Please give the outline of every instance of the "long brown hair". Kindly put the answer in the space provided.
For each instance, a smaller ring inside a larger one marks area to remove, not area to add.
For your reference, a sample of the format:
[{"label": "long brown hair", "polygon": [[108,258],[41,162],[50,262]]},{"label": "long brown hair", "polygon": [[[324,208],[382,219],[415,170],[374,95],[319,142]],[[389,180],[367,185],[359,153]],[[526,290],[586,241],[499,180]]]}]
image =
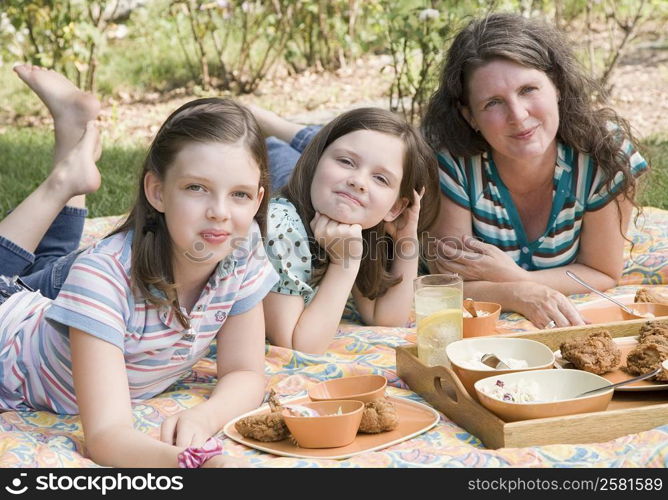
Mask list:
[{"label": "long brown hair", "polygon": [[488,142],[467,123],[460,111],[460,106],[468,106],[468,85],[472,72],[495,59],[505,59],[529,68],[534,68],[544,72],[552,81],[560,94],[559,109],[560,122],[557,134],[559,141],[591,156],[598,168],[602,169],[608,190],[617,173],[622,172],[624,180],[618,191],[634,203],[636,181],[631,173],[628,159],[621,151],[622,140],[628,139],[637,150],[638,146],[627,121],[610,108],[597,106],[593,98],[598,97],[600,103],[605,103],[605,95],[600,85],[586,75],[571,49],[571,45],[555,27],[541,21],[507,13],[496,13],[473,21],[457,35],[448,51],[441,74],[438,88],[429,102],[422,124],[425,136],[435,150],[447,149],[453,156],[469,157],[491,150]]},{"label": "long brown hair", "polygon": [[[326,148],[340,137],[359,130],[370,130],[400,138],[405,146],[403,161],[403,174],[400,187],[399,197],[409,200],[409,208],[413,203],[413,190],[420,192],[424,186],[425,190],[421,203],[418,227],[418,237],[422,239],[438,215],[440,199],[436,159],[434,153],[416,129],[392,112],[378,108],[359,108],[340,115],[320,130],[307,146],[296,164],[289,182],[282,190],[282,194],[294,204],[303,222],[310,240],[315,283],[322,278],[329,262],[327,254],[315,241],[309,223],[315,215],[310,193],[315,171]],[[364,254],[355,283],[364,296],[373,299],[383,295],[387,289],[401,280],[392,276],[389,269],[394,251],[393,245],[388,244],[389,235],[384,231],[384,221],[375,226],[362,231]]]},{"label": "long brown hair", "polygon": [[[188,319],[180,312],[172,268],[172,244],[163,214],[153,208],[144,193],[144,177],[151,171],[162,181],[178,153],[186,145],[192,143],[214,143],[233,144],[242,142],[260,169],[260,187],[264,188],[265,193],[269,192],[267,152],[265,142],[259,127],[251,113],[244,107],[229,99],[205,98],[188,102],[173,112],[161,126],[150,146],[139,177],[137,196],[129,215],[122,225],[110,234],[115,234],[133,230],[131,269],[132,284],[147,301],[158,307],[165,305],[172,306],[177,317],[184,327],[188,327]],[[255,218],[263,235],[265,231],[268,197],[264,196]],[[151,287],[165,295],[156,295]]]}]

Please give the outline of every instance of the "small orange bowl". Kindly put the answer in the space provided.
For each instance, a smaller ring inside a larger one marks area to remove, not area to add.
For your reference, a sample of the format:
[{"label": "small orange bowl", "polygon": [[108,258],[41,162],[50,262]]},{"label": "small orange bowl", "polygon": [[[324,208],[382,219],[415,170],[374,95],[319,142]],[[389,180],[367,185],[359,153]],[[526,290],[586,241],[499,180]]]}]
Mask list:
[{"label": "small orange bowl", "polygon": [[379,375],[364,375],[360,376],[344,377],[321,382],[313,386],[308,389],[308,396],[313,401],[346,400],[354,400],[361,401],[365,403],[380,399],[384,396],[387,383],[386,377]]},{"label": "small orange bowl", "polygon": [[651,320],[663,317],[668,316],[668,305],[657,303],[636,303],[626,305],[631,309],[639,314],[632,315],[622,309],[621,310],[622,315],[625,320],[636,319],[644,319]]},{"label": "small orange bowl", "polygon": [[302,448],[334,448],[348,445],[354,441],[359,428],[363,413],[364,403],[360,401],[346,400],[332,400],[299,404],[301,406],[309,408],[318,412],[321,416],[294,416],[287,409],[283,410],[282,414],[289,431]]},{"label": "small orange bowl", "polygon": [[501,310],[501,305],[497,303],[485,302],[475,302],[474,305],[477,313],[481,311],[489,314],[484,316],[470,317],[463,316],[463,338],[475,337],[491,335],[496,333],[496,324],[500,316]]}]

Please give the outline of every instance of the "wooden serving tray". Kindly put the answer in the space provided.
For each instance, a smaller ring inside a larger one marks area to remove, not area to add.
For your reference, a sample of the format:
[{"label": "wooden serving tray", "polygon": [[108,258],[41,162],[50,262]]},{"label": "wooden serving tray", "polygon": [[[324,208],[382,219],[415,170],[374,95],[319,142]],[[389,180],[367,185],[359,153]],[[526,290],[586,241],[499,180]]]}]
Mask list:
[{"label": "wooden serving tray", "polygon": [[[469,395],[456,375],[449,367],[441,366],[428,367],[418,359],[416,346],[396,347],[396,362],[398,376],[406,382],[408,386],[453,421],[481,440],[485,446],[492,449],[555,444],[604,442],[621,436],[651,429],[668,422],[668,395],[666,391],[626,392],[616,392],[606,411],[515,422],[505,422],[477,402]],[[541,342],[556,351],[562,342],[603,329],[607,329],[614,338],[635,335],[646,320],[633,320],[614,323],[529,332],[497,335],[503,337],[527,338]]]}]

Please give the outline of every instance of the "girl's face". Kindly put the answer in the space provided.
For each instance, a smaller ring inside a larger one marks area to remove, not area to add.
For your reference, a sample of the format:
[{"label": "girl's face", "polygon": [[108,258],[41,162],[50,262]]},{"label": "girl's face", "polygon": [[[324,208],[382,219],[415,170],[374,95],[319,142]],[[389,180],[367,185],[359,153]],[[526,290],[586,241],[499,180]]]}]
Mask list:
[{"label": "girl's face", "polygon": [[324,151],[316,168],[311,187],[311,201],[315,210],[338,222],[349,224],[359,224],[365,229],[372,227],[384,220],[391,221],[399,215],[405,204],[399,197],[400,188],[403,175],[403,162],[405,151],[405,146],[400,138],[379,132],[367,130],[359,130],[347,134],[332,142]]},{"label": "girl's face", "polygon": [[174,248],[176,262],[214,265],[230,254],[238,242],[237,238],[246,238],[250,227],[264,194],[263,188],[259,187],[260,170],[245,146],[238,144],[206,143],[192,142],[184,146],[175,157],[162,181],[151,173],[146,175],[144,185],[147,198],[154,208],[164,214],[166,223]]},{"label": "girl's face", "polygon": [[559,123],[558,92],[551,80],[544,72],[503,59],[497,59],[473,71],[468,83],[469,105],[462,108],[462,114],[471,126],[479,131],[491,146],[495,160],[518,161],[528,161],[538,159],[554,151]]}]

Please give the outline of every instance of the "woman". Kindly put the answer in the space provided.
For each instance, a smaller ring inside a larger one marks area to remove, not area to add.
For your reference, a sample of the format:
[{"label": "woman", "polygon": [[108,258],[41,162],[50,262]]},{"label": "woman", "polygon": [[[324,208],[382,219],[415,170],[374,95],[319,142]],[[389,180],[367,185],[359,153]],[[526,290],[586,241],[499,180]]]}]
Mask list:
[{"label": "woman", "polygon": [[501,303],[504,309],[520,312],[540,328],[583,324],[583,320],[566,296],[586,290],[564,274],[569,269],[602,291],[616,285],[623,269],[623,244],[632,209],[636,178],[649,167],[636,151],[628,123],[609,109],[595,109],[593,98],[601,89],[583,73],[568,43],[556,29],[541,22],[511,14],[493,14],[470,23],[456,37],[447,54],[439,85],[429,104],[422,124],[426,137],[438,154],[442,200],[440,214],[431,234],[440,240],[433,270],[440,272],[458,272],[465,280],[465,296]]}]

